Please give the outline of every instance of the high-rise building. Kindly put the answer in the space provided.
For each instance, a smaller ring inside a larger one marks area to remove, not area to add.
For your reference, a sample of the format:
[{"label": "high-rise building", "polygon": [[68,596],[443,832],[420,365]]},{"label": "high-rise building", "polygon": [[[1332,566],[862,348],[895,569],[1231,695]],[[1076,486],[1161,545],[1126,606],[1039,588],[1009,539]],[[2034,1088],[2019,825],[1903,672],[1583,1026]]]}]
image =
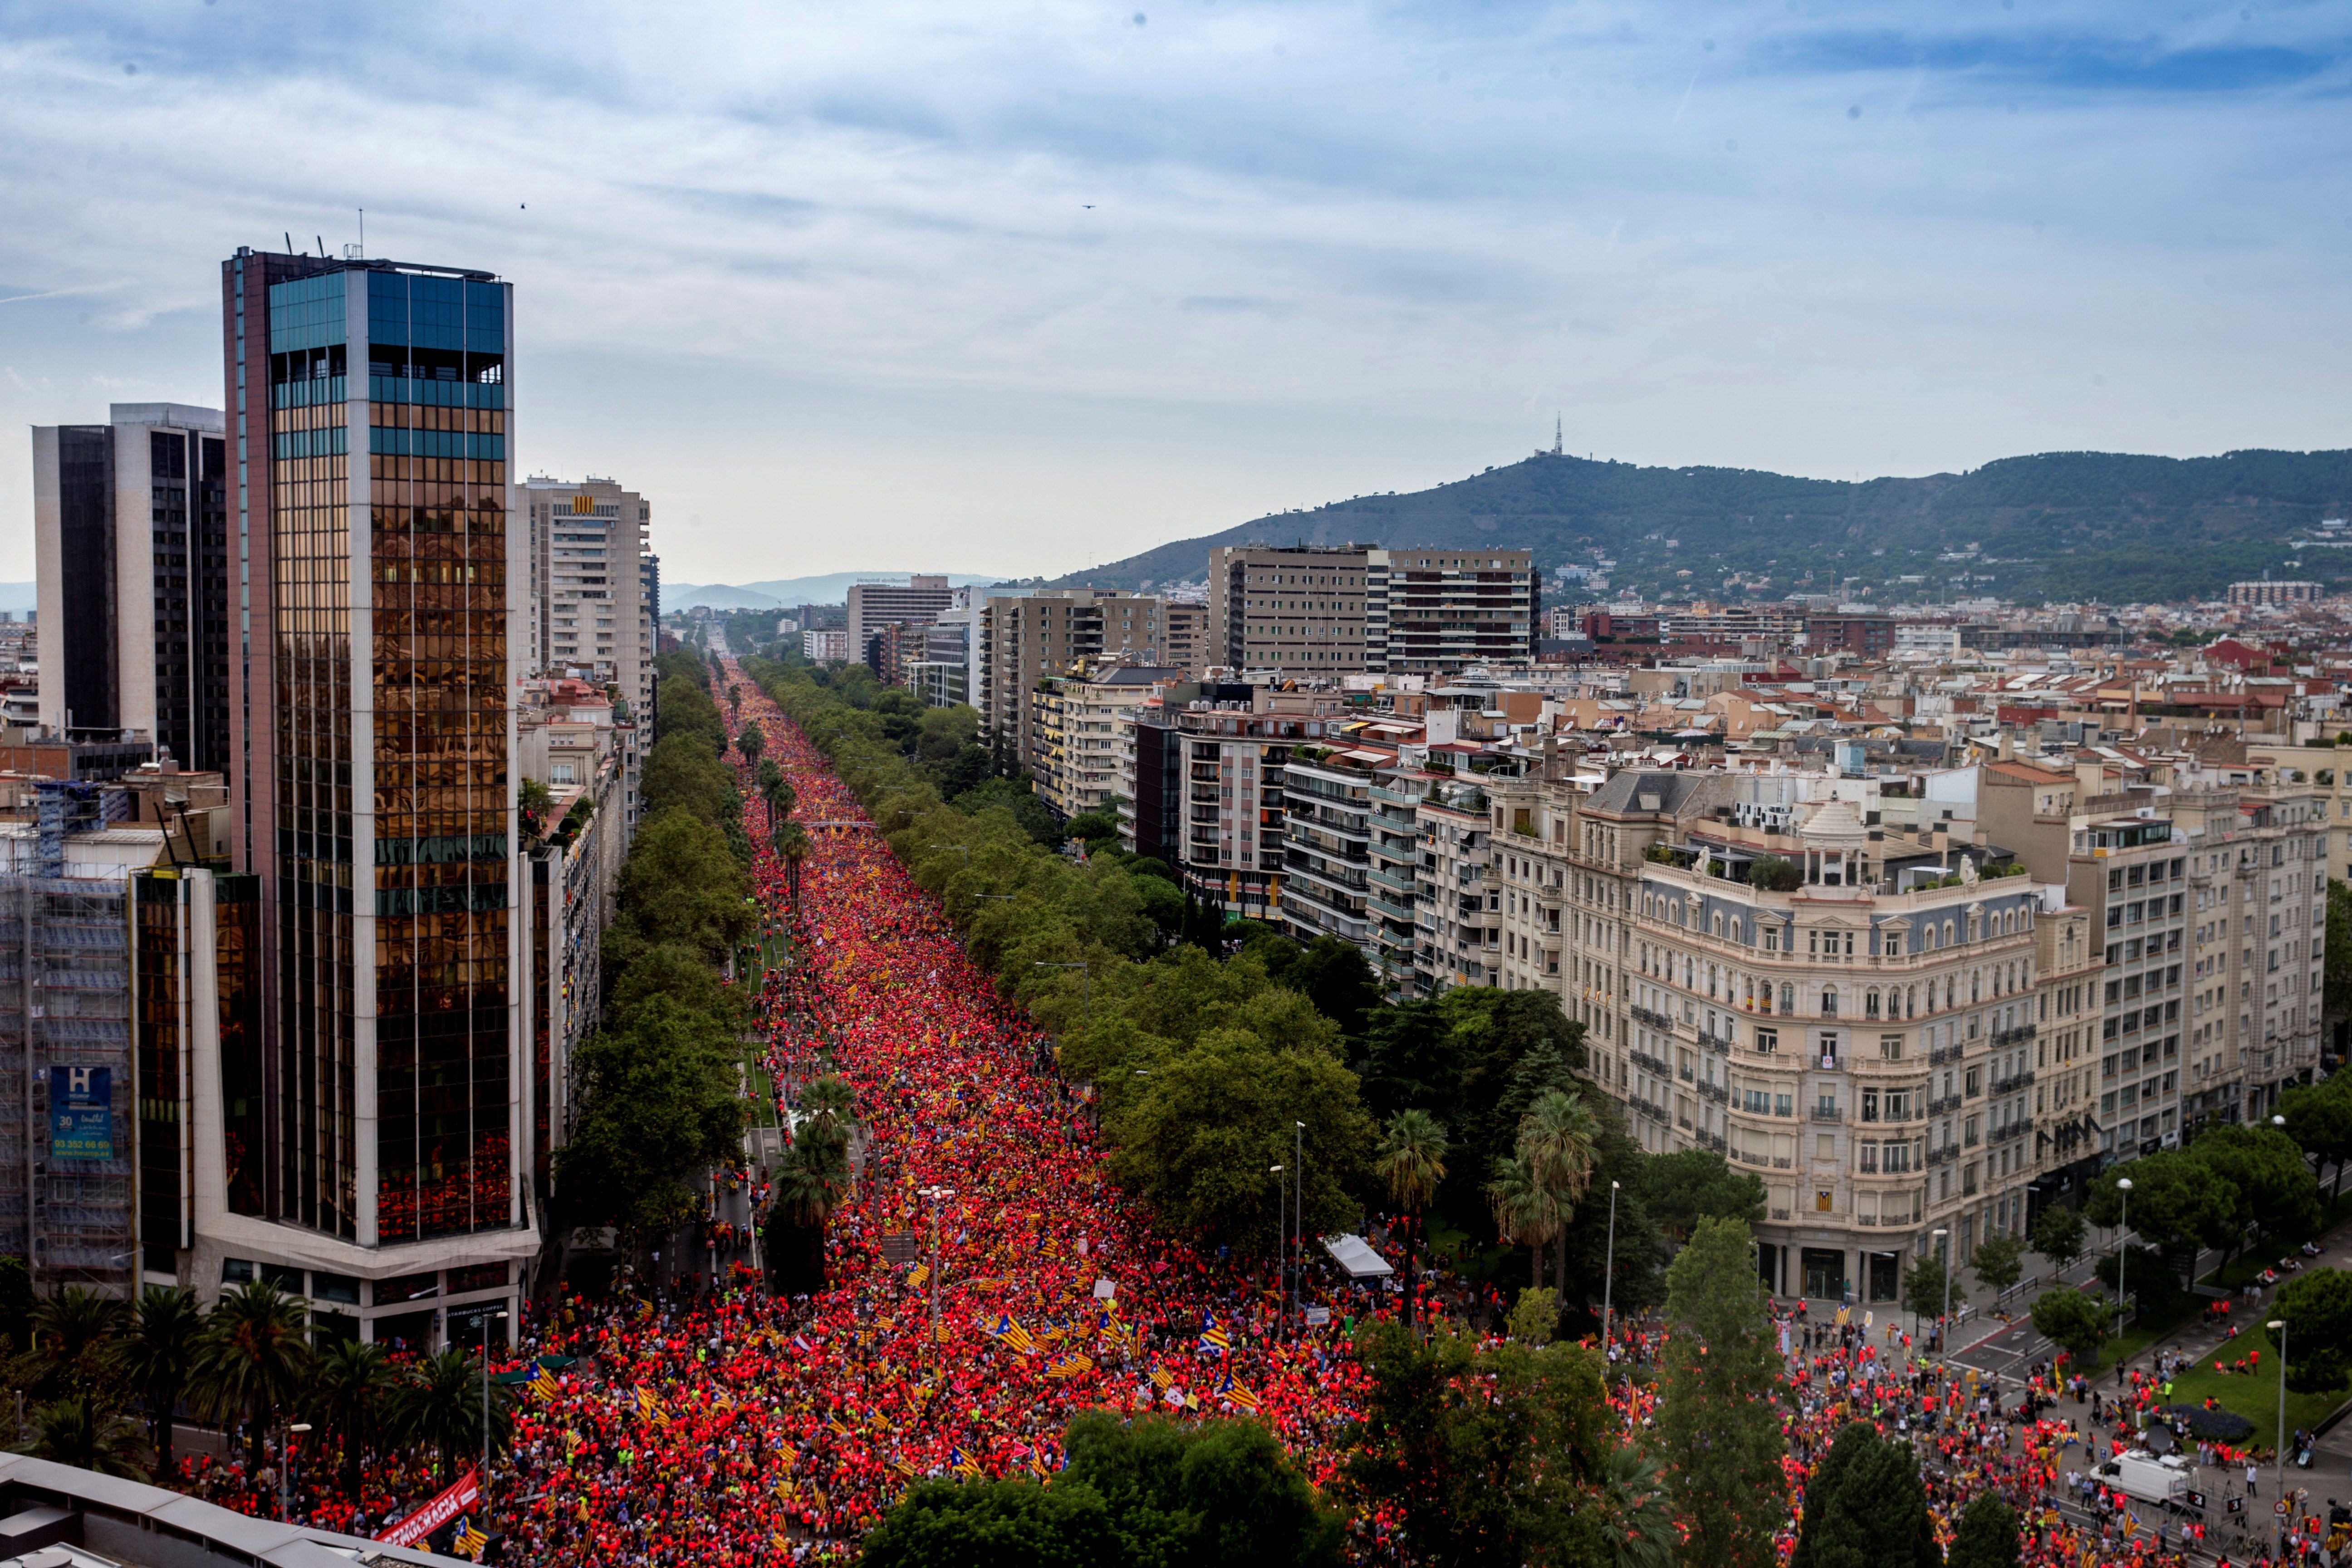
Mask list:
[{"label": "high-rise building", "polygon": [[1213,662],[1238,671],[1267,670],[1333,678],[1380,667],[1369,650],[1367,608],[1372,546],[1343,547],[1219,547],[1210,551],[1208,655]]},{"label": "high-rise building", "polygon": [[1067,673],[1098,660],[1122,658],[1158,663],[1161,635],[1161,600],[1118,591],[1079,589],[1004,595],[992,591],[982,602],[978,625],[978,689],[971,700],[980,710],[985,733],[1004,742],[1013,760],[1024,770],[1034,772],[1042,754],[1030,695],[1043,677]]},{"label": "high-rise building", "polygon": [[538,673],[559,678],[568,674],[617,687],[632,715],[652,712],[656,606],[646,600],[650,506],[640,495],[594,477],[575,482],[534,476],[520,487],[527,528],[528,647],[522,652]]},{"label": "high-rise building", "polygon": [[1232,668],[1333,679],[1357,673],[1454,674],[1474,666],[1532,663],[1539,629],[1539,590],[1529,551],[1387,550],[1375,546],[1221,547],[1210,552],[1208,656]]},{"label": "high-rise building", "polygon": [[39,676],[39,721],[53,733],[91,739],[143,738],[189,768],[209,771],[226,765],[228,735],[229,564],[223,416],[217,410],[169,404],[114,404],[107,424],[34,428],[36,549],[44,646]]},{"label": "high-rise building", "polygon": [[517,1291],[517,1269],[540,1246],[526,1181],[533,1159],[529,1065],[512,980],[520,966],[511,700],[524,652],[509,639],[527,579],[524,531],[510,525],[512,289],[485,271],[240,251],[223,264],[225,367],[235,475],[228,512],[248,621],[230,664],[238,868],[257,877],[264,993],[259,1139],[229,1152],[228,1187],[255,1198],[197,1244],[197,1288],[243,1268],[308,1268],[364,1282],[361,1328],[372,1337],[468,1337]]},{"label": "high-rise building", "polygon": [[953,605],[956,596],[944,575],[915,575],[905,585],[885,583],[858,583],[846,590],[846,618],[852,658],[862,659],[869,657],[868,641],[885,626],[897,624],[919,627],[929,624]]}]

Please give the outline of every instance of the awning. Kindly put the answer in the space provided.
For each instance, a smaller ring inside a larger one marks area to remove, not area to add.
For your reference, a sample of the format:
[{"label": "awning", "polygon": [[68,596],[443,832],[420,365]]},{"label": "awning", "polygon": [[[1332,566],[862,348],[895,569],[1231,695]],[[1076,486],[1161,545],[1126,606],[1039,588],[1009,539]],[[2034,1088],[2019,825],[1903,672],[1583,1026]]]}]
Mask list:
[{"label": "awning", "polygon": [[1344,1271],[1355,1279],[1381,1278],[1391,1274],[1394,1270],[1362,1237],[1351,1235],[1321,1237],[1321,1245]]},{"label": "awning", "polygon": [[537,1367],[544,1367],[551,1373],[560,1372],[576,1363],[578,1357],[550,1355],[539,1358],[535,1363],[514,1371],[495,1375],[493,1382],[507,1386],[519,1386],[530,1383],[535,1375]]}]

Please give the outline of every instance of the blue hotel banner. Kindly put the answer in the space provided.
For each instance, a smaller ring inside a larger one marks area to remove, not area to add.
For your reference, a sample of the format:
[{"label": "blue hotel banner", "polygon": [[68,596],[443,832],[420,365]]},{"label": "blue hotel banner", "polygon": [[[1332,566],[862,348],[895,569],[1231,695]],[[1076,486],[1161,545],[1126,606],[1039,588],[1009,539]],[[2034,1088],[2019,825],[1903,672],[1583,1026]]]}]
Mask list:
[{"label": "blue hotel banner", "polygon": [[58,1068],[49,1070],[51,1157],[59,1159],[110,1160],[113,1158],[112,1137],[111,1071],[110,1068]]}]

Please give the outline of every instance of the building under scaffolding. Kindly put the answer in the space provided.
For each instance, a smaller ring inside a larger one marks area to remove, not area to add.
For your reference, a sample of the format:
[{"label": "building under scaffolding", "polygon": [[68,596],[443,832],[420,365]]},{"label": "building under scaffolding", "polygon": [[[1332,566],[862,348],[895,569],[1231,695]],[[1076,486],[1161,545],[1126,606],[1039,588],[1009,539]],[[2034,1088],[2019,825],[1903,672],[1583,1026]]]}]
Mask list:
[{"label": "building under scaffolding", "polygon": [[85,784],[43,782],[35,822],[0,824],[0,1251],[25,1258],[38,1292],[79,1283],[127,1298],[136,1283],[131,970],[128,901],[130,874],[152,863],[163,846],[160,831],[109,826],[122,796]]}]

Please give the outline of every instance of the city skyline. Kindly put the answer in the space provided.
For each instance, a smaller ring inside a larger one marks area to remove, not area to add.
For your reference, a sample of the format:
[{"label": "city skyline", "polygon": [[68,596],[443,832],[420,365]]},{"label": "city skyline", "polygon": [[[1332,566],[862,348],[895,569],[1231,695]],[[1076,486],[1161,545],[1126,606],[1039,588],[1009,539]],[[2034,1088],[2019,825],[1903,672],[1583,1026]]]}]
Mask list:
[{"label": "city skyline", "polygon": [[[32,6],[0,58],[1,120],[24,153],[0,185],[23,220],[0,239],[0,408],[24,425],[98,420],[110,401],[217,403],[207,318],[209,263],[230,249],[353,244],[394,259],[461,253],[532,290],[549,404],[518,459],[525,472],[624,471],[665,510],[667,571],[697,584],[867,564],[859,539],[888,530],[910,558],[958,569],[1048,574],[1359,491],[1423,488],[1547,443],[1557,409],[1571,447],[1642,463],[1743,465],[1830,478],[1953,469],[2021,452],[2083,447],[2168,453],[2336,446],[2347,307],[2330,291],[2326,262],[2343,239],[2342,43],[2323,14],[2074,6],[1920,16],[1879,6],[1425,10],[1039,7],[984,31],[919,10],[848,27],[823,21],[653,29],[596,12],[555,29],[527,12],[393,26],[388,12],[269,20],[230,0],[173,13]],[[0,579],[30,578],[26,456],[0,456]],[[349,131],[317,139],[310,107],[346,104]],[[499,128],[466,146],[442,134],[455,116]],[[294,136],[300,157],[238,156]],[[432,79],[429,102],[376,84]]]}]

